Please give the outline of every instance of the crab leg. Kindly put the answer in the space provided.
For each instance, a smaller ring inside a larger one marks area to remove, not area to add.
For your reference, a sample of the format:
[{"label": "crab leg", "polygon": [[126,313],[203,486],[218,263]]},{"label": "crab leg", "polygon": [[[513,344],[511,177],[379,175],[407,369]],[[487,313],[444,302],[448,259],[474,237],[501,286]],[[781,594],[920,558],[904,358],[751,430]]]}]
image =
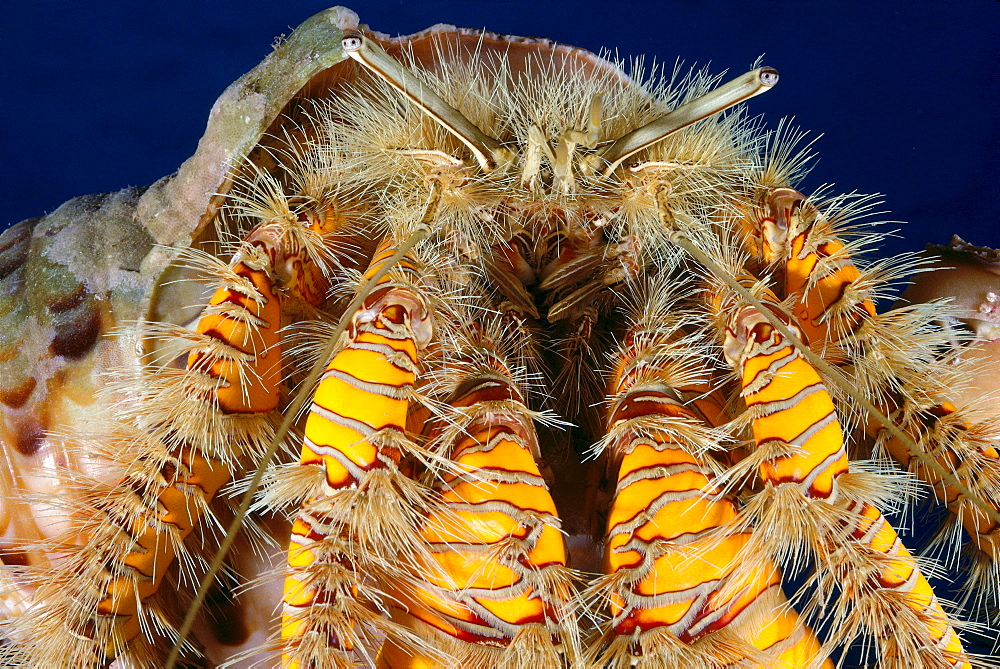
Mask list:
[{"label": "crab leg", "polygon": [[[964,528],[981,559],[973,563],[965,589],[968,596],[976,600],[986,599],[994,604],[1000,592],[1000,523],[979,505],[986,502],[993,510],[1000,511],[1000,500],[995,483],[1000,473],[1000,452],[982,436],[977,436],[952,403],[945,402],[932,409],[904,419],[899,411],[893,416],[913,441],[928,452],[941,453],[933,459],[948,471],[953,471],[975,496],[975,500],[942,478],[940,473],[915,456],[904,442],[883,428],[878,431],[878,438],[892,457],[903,466],[931,485],[935,498],[943,503]],[[944,452],[936,441],[945,444]]]},{"label": "crab leg", "polygon": [[[398,466],[409,445],[404,432],[421,350],[430,342],[432,323],[426,303],[414,290],[386,274],[360,306],[345,337],[345,345],[330,362],[316,392],[307,421],[296,482],[310,490],[294,522],[289,550],[281,634],[285,666],[354,666],[374,644],[365,625],[389,631],[383,620],[372,609],[383,605],[380,591],[367,578],[394,572],[398,563],[414,560],[419,511],[427,502],[422,487],[402,475]],[[379,247],[366,275],[372,278],[396,252],[392,240],[388,240]],[[413,261],[405,257],[398,265],[399,272],[414,272]]]},{"label": "crab leg", "polygon": [[88,537],[83,545],[56,547],[63,554],[41,581],[35,597],[37,602],[26,615],[13,620],[9,634],[17,641],[10,662],[33,666],[89,666],[111,661],[126,652],[133,661],[155,663],[160,651],[153,638],[173,632],[153,600],[173,562],[179,557],[183,568],[190,570],[195,559],[182,544],[208,511],[208,504],[241,461],[260,452],[270,437],[271,412],[278,406],[281,371],[279,333],[282,312],[280,286],[303,299],[322,299],[327,282],[322,263],[313,263],[309,253],[324,249],[328,221],[317,216],[308,231],[295,217],[262,222],[247,235],[228,267],[189,251],[187,262],[214,275],[221,283],[199,318],[195,332],[151,324],[146,331],[187,354],[185,370],[161,363],[148,365],[126,399],[117,403],[106,437],[91,445],[122,471],[118,494],[111,494],[106,483],[93,481],[76,484],[83,501],[80,535]]},{"label": "crab leg", "polygon": [[[238,455],[207,451],[185,441],[164,454],[158,478],[150,482],[147,494],[155,493],[155,501],[137,515],[118,519],[121,529],[129,535],[132,544],[104,586],[104,596],[97,604],[97,614],[112,623],[112,631],[104,650],[106,659],[115,657],[141,633],[140,610],[143,602],[160,588],[164,575],[216,492],[231,478],[231,460]],[[277,407],[280,382],[280,355],[278,332],[282,311],[264,263],[248,259],[236,262],[225,285],[215,292],[197,325],[201,346],[189,354],[186,367],[193,382],[189,393],[196,398],[195,385],[206,388],[207,404],[222,415],[264,415]],[[247,241],[252,245],[261,231],[255,231]]]},{"label": "crab leg", "polygon": [[774,188],[767,192],[765,199],[767,212],[759,224],[762,230],[760,237],[764,245],[763,256],[771,262],[784,261],[784,294],[799,297],[792,312],[807,341],[829,341],[834,344],[861,326],[865,318],[877,316],[871,299],[856,286],[862,274],[851,261],[842,242],[833,234],[830,225],[801,193],[790,188]]},{"label": "crab leg", "polygon": [[[423,579],[410,591],[402,590],[396,595],[406,611],[396,613],[396,619],[407,619],[417,634],[439,646],[461,666],[560,667],[577,655],[577,620],[569,609],[572,590],[571,573],[566,567],[566,551],[554,502],[537,464],[538,446],[530,415],[502,360],[480,343],[465,362],[445,416],[432,422],[431,439],[453,463],[448,470],[437,474],[434,488],[443,500],[439,511],[428,515],[420,535],[429,548],[431,563],[422,569]],[[386,644],[378,666],[392,668],[427,666],[392,644]]]},{"label": "crab leg", "polygon": [[[758,530],[755,537],[762,552],[794,564],[809,551],[815,556],[820,573],[815,579],[829,590],[838,586],[844,595],[834,613],[834,640],[848,643],[865,628],[882,643],[884,666],[971,666],[949,619],[914,560],[876,508],[863,499],[864,495],[850,473],[840,425],[831,399],[816,371],[756,307],[736,305],[726,329],[725,355],[740,376],[758,451],[747,461],[757,461],[765,487],[746,507]],[[776,298],[769,293],[762,300],[781,319]]]},{"label": "crab leg", "polygon": [[[250,233],[242,258],[233,263],[229,277],[212,297],[196,326],[201,345],[188,355],[187,368],[194,378],[209,386],[208,404],[224,415],[264,415],[278,407],[281,356],[278,332],[281,321],[281,302],[274,289],[269,271],[278,248],[270,242],[266,225]],[[98,604],[98,613],[114,621],[114,644],[121,649],[140,634],[140,603],[157,591],[182,542],[198,522],[209,501],[230,478],[232,454],[207,452],[190,443],[181,443],[164,460],[153,509],[158,509],[152,517],[136,518],[122,527],[136,543],[120,561],[124,568],[106,584],[106,596]],[[105,652],[108,658],[118,654],[109,648]]]},{"label": "crab leg", "polygon": [[[838,364],[852,363],[861,393],[878,393],[871,399],[891,410],[893,419],[924,452],[915,453],[899,439],[877,424],[865,425],[871,436],[877,436],[894,459],[933,487],[936,497],[950,509],[986,559],[985,570],[977,567],[969,581],[969,589],[985,582],[989,592],[997,592],[996,567],[1000,554],[997,528],[1000,503],[991,485],[1000,475],[1000,459],[991,443],[992,428],[964,418],[965,414],[946,400],[951,395],[946,384],[928,387],[929,380],[943,376],[921,369],[921,358],[934,361],[934,351],[920,353],[921,343],[912,323],[905,322],[909,311],[901,308],[880,318],[863,284],[863,278],[832,231],[830,222],[800,193],[790,188],[773,188],[764,196],[764,213],[756,225],[764,260],[784,264],[784,294],[795,297],[793,312],[807,342],[824,342],[828,359]],[[890,366],[894,372],[910,369],[902,380],[883,378],[877,361],[896,357],[901,350],[908,358]],[[935,467],[927,465],[929,458],[952,474],[966,491],[943,479]],[[878,352],[865,358],[864,349],[879,346]]]},{"label": "crab leg", "polygon": [[695,662],[701,666],[723,666],[746,660],[765,666],[831,666],[814,635],[782,595],[780,571],[768,560],[749,560],[745,552],[750,536],[735,505],[716,482],[707,450],[717,446],[714,435],[692,410],[677,400],[685,390],[700,384],[697,358],[676,340],[678,333],[632,331],[620,348],[618,369],[613,379],[609,430],[602,446],[611,450],[611,458],[620,462],[617,491],[610,514],[605,562],[606,575],[591,590],[599,601],[609,601],[612,616],[590,648],[590,660],[600,666],[625,667],[684,666]]}]

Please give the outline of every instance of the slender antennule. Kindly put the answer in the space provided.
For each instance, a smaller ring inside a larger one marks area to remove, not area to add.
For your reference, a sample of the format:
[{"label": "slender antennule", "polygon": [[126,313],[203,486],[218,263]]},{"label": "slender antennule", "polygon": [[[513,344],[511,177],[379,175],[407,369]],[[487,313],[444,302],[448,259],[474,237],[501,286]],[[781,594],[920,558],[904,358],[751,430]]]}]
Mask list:
[{"label": "slender antennule", "polygon": [[656,143],[687,126],[714,115],[768,90],[778,82],[778,71],[769,67],[761,67],[747,73],[694,100],[690,101],[649,123],[628,133],[600,152],[600,156],[606,160],[608,164],[603,173],[607,177],[627,158]]},{"label": "slender antennule", "polygon": [[489,136],[443,99],[403,65],[385,52],[377,42],[357,32],[347,32],[342,40],[342,47],[346,55],[357,61],[400,92],[448,131],[453,134],[472,151],[483,170],[488,172],[508,161],[511,156],[510,151],[501,146],[499,141]]}]

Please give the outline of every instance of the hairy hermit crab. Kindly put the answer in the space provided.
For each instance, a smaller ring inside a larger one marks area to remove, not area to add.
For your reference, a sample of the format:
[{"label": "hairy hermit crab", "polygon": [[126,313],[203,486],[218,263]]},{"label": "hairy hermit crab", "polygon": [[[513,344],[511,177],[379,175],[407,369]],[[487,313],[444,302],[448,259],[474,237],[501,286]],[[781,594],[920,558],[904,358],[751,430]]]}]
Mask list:
[{"label": "hairy hermit crab", "polygon": [[[314,16],[218,100],[198,152],[175,173],[151,186],[73,200],[46,217],[26,221],[0,236],[0,437],[3,441],[3,661],[14,666],[284,665],[309,667],[824,666],[860,660],[888,667],[966,667],[977,661],[967,643],[991,623],[997,602],[1000,499],[995,390],[976,376],[997,334],[995,257],[957,241],[939,254],[974,273],[956,307],[917,287],[895,308],[879,313],[875,302],[888,281],[917,268],[889,262],[858,269],[851,253],[868,242],[869,197],[795,191],[810,156],[800,133],[784,122],[769,130],[745,113],[743,102],[777,84],[777,72],[764,66],[726,82],[700,70],[666,80],[631,71],[571,46],[440,26],[400,39],[372,32],[350,11],[338,7]],[[935,565],[912,555],[888,520],[928,491],[949,513],[938,540],[968,571],[961,607],[941,601],[926,578]]]}]

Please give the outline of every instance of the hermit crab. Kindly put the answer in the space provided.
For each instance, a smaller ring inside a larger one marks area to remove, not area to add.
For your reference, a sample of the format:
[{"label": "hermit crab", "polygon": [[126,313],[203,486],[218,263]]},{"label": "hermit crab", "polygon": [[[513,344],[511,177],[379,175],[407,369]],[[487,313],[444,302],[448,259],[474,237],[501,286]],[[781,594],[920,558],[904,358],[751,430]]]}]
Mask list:
[{"label": "hermit crab", "polygon": [[[314,16],[218,100],[198,152],[175,173],[151,186],[73,200],[47,217],[26,221],[0,236],[0,402],[3,408],[2,658],[7,666],[101,666],[824,667],[861,661],[888,667],[965,667],[988,662],[969,646],[996,620],[1000,474],[995,389],[981,381],[997,326],[994,256],[958,242],[938,253],[976,273],[954,305],[946,284],[911,291],[891,310],[875,308],[890,282],[931,265],[918,259],[857,265],[856,252],[870,242],[871,197],[795,191],[811,157],[802,133],[784,121],[769,130],[743,103],[779,81],[768,66],[726,81],[701,69],[668,77],[616,64],[570,46],[442,26],[394,39],[368,29],[351,11],[338,7]],[[947,603],[930,586],[939,562],[914,555],[896,533],[920,497],[946,508],[939,553],[968,572],[959,604]]]}]

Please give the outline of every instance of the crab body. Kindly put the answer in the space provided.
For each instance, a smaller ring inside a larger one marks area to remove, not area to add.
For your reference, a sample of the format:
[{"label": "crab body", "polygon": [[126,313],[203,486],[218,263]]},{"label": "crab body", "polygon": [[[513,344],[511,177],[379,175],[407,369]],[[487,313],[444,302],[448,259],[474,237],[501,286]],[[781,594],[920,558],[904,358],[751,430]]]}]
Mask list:
[{"label": "crab body", "polygon": [[[200,655],[212,662],[280,662],[287,666],[828,666],[839,653],[872,652],[884,666],[970,666],[955,620],[983,615],[972,596],[959,614],[946,609],[884,515],[911,501],[916,480],[925,480],[971,538],[974,583],[997,593],[998,435],[983,390],[970,383],[975,356],[943,304],[909,305],[880,315],[873,301],[890,274],[884,266],[858,270],[841,235],[872,203],[854,196],[804,196],[793,189],[807,158],[786,123],[769,133],[732,106],[775,85],[778,74],[764,67],[724,84],[701,70],[669,82],[648,80],[574,47],[440,26],[395,40],[366,30],[352,12],[337,7],[312,18],[218,101],[197,153],[174,174],[147,188],[71,201],[49,216],[24,222],[0,237],[3,486],[5,660],[20,666],[152,666]],[[808,566],[808,584],[790,605],[781,583]]]}]

